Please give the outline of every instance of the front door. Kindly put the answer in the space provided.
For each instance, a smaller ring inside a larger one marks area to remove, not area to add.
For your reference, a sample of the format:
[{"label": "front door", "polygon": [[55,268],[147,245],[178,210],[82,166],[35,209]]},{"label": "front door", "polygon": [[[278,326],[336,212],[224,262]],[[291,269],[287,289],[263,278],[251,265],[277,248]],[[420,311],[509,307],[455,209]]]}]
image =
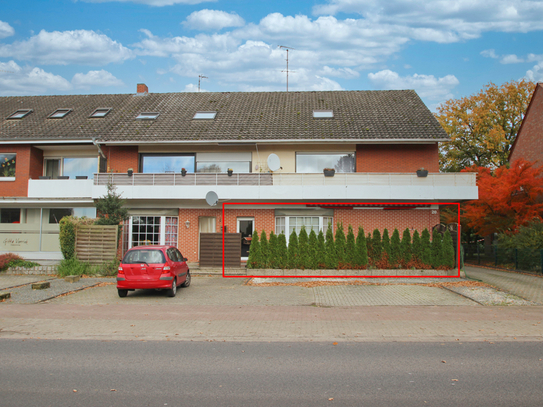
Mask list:
[{"label": "front door", "polygon": [[249,251],[252,237],[254,229],[254,218],[237,218],[237,232],[241,234],[241,260],[247,260],[249,255]]}]

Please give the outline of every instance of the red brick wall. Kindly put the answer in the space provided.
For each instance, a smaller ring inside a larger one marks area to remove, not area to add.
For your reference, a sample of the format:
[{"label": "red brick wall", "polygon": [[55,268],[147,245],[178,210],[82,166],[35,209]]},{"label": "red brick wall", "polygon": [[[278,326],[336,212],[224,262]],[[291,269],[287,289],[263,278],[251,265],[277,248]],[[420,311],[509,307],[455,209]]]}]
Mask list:
[{"label": "red brick wall", "polygon": [[0,148],[0,153],[16,153],[16,168],[15,181],[0,181],[0,195],[6,197],[24,197],[28,196],[28,182],[29,178],[37,179],[43,172],[43,155],[42,151],[29,145],[2,145]]},{"label": "red brick wall", "polygon": [[537,161],[539,166],[543,165],[543,84],[538,84],[531,101],[528,111],[518,135],[515,145],[510,157],[511,162],[521,158],[531,161]]},{"label": "red brick wall", "polygon": [[433,144],[407,145],[367,144],[363,144],[357,145],[356,156],[356,172],[396,172],[413,173],[420,168],[424,168],[431,172],[439,172],[439,164],[438,143]]},{"label": "red brick wall", "polygon": [[127,172],[128,168],[132,168],[134,172],[138,172],[139,161],[138,146],[111,146],[111,147],[102,148],[108,160],[108,172],[112,171],[120,173]]}]

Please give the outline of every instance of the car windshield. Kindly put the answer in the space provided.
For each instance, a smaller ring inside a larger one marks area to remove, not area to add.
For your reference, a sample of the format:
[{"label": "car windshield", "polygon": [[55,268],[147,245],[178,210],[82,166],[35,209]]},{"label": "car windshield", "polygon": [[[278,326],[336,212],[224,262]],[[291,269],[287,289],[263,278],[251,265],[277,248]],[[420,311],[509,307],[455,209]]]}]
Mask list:
[{"label": "car windshield", "polygon": [[162,251],[158,250],[149,249],[149,250],[143,249],[145,250],[134,250],[127,252],[123,260],[123,264],[134,264],[139,263],[156,264],[165,263],[165,259]]}]

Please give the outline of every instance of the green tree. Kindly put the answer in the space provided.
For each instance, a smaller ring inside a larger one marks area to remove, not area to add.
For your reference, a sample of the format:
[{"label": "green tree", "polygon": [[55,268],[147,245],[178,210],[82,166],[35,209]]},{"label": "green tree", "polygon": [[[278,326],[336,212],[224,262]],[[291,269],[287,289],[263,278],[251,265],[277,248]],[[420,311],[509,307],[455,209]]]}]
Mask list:
[{"label": "green tree", "polygon": [[442,237],[440,233],[439,233],[436,228],[433,232],[432,237],[431,251],[432,257],[432,264],[431,262],[433,268],[437,268],[443,265],[442,246]]},{"label": "green tree", "polygon": [[325,264],[327,269],[336,269],[338,265],[337,252],[335,247],[334,238],[331,225],[330,224],[326,232],[325,253]]},{"label": "green tree", "polygon": [[318,267],[318,257],[319,259],[318,252],[319,248],[318,247],[318,241],[317,236],[313,228],[310,232],[309,237],[309,257],[308,268],[311,269],[317,269]]},{"label": "green tree", "polygon": [[392,235],[391,242],[391,253],[390,262],[391,266],[395,268],[399,266],[398,265],[401,259],[401,244],[399,232],[397,228],[395,228]]},{"label": "green tree", "polygon": [[267,268],[270,255],[269,250],[267,237],[266,233],[263,229],[260,236],[260,249],[261,263],[260,268]]},{"label": "green tree", "polygon": [[373,245],[372,236],[369,232],[366,238],[367,251],[368,259],[368,263],[373,265],[374,262],[373,261],[374,256]]},{"label": "green tree", "polygon": [[298,240],[296,232],[293,230],[289,237],[288,252],[288,268],[295,269],[299,267],[299,259]]},{"label": "green tree", "polygon": [[261,252],[259,239],[257,231],[255,232],[252,237],[247,264],[247,268],[254,269],[261,268],[262,259],[261,258]]},{"label": "green tree", "polygon": [[355,264],[357,267],[366,268],[368,264],[368,256],[366,239],[364,230],[362,226],[359,226],[358,233],[356,241],[356,251]]},{"label": "green tree", "polygon": [[128,211],[124,206],[126,201],[121,198],[121,195],[116,193],[116,188],[110,181],[107,185],[107,191],[106,195],[96,200],[94,204],[97,211],[97,219],[95,224],[100,225],[119,225],[129,217]]},{"label": "green tree", "polygon": [[415,231],[412,240],[412,253],[413,259],[417,261],[421,261],[422,257],[422,248],[420,236],[418,231],[416,229]]},{"label": "green tree", "polygon": [[326,253],[325,240],[324,235],[322,230],[320,230],[318,235],[317,238],[317,268],[325,268],[326,266]]},{"label": "green tree", "polygon": [[356,246],[354,233],[353,229],[350,224],[348,227],[347,239],[346,240],[345,259],[344,261],[346,265],[351,268],[355,265],[356,257]]},{"label": "green tree", "polygon": [[382,247],[383,253],[387,253],[387,258],[390,259],[391,257],[391,245],[390,240],[389,233],[387,228],[385,228],[383,232],[382,239]]},{"label": "green tree", "polygon": [[373,261],[374,263],[379,261],[381,259],[382,247],[381,233],[380,233],[379,229],[375,228],[373,232],[372,241],[372,248],[373,254],[372,252]]},{"label": "green tree", "polygon": [[307,232],[304,225],[302,226],[298,238],[299,263],[299,268],[304,269],[310,269],[310,261],[309,244],[309,240]]},{"label": "green tree", "polygon": [[436,118],[450,137],[450,142],[440,144],[440,166],[442,171],[448,171],[457,172],[473,165],[494,168],[507,164],[510,149],[519,129],[535,88],[535,83],[523,80],[504,83],[500,86],[490,83],[477,94],[459,99],[453,99],[449,100],[437,108]]},{"label": "green tree", "polygon": [[343,226],[341,222],[338,222],[335,235],[335,245],[337,256],[336,254],[338,266],[342,266],[345,261],[345,257],[346,241]]},{"label": "green tree", "polygon": [[401,252],[401,258],[404,264],[406,264],[410,262],[412,257],[411,236],[409,228],[406,228],[403,233],[402,238],[400,250]]},{"label": "green tree", "polygon": [[275,235],[274,231],[271,231],[270,234],[268,244],[268,250],[269,254],[268,261],[268,267],[273,269],[278,268],[278,240],[277,235]]},{"label": "green tree", "polygon": [[455,252],[452,237],[450,231],[446,230],[443,236],[442,247],[443,258],[442,265],[448,268],[453,268],[455,263]]},{"label": "green tree", "polygon": [[278,235],[277,240],[278,242],[277,247],[278,245],[277,251],[278,255],[277,256],[277,267],[283,269],[287,267],[288,261],[288,252],[286,238],[285,234],[283,232]]},{"label": "green tree", "polygon": [[431,247],[430,234],[427,228],[425,228],[422,233],[421,236],[421,249],[422,255],[421,260],[424,265],[430,267],[432,266],[432,251]]}]

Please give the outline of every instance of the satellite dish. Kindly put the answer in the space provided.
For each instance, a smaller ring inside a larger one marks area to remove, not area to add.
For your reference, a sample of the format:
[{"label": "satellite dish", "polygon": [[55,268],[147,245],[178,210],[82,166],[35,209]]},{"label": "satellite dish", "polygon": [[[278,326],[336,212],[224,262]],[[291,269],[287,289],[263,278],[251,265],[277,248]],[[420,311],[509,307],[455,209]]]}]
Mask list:
[{"label": "satellite dish", "polygon": [[219,200],[217,193],[213,191],[209,191],[206,195],[206,201],[209,206],[216,206]]},{"label": "satellite dish", "polygon": [[276,171],[280,169],[281,168],[280,164],[280,160],[278,156],[275,154],[270,154],[268,157],[267,162],[268,166],[271,171]]}]

